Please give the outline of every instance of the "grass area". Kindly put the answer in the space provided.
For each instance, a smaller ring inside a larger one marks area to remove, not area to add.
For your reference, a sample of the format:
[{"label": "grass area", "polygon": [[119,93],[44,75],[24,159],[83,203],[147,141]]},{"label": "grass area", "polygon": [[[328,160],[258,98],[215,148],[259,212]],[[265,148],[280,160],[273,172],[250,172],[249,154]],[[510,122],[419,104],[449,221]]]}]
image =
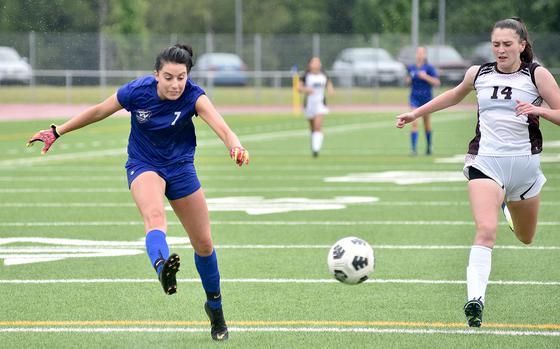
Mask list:
[{"label": "grass area", "polygon": [[[467,329],[462,311],[466,295],[465,268],[474,231],[464,181],[400,185],[392,183],[327,182],[324,178],[388,171],[428,171],[460,173],[462,163],[442,163],[437,160],[464,153],[476,125],[472,113],[441,113],[433,118],[435,156],[408,157],[408,131],[394,129],[394,114],[331,114],[325,120],[325,146],[319,158],[311,159],[305,119],[284,115],[227,116],[227,120],[251,153],[251,165],[241,168],[235,167],[210,129],[196,119],[199,146],[195,163],[211,209],[212,231],[220,263],[225,314],[232,332],[224,347],[314,348],[369,347],[447,348],[452,347],[500,348],[523,347],[557,348],[560,329],[558,315],[560,311],[558,255],[560,245],[558,207],[560,200],[560,167],[557,161],[541,163],[548,181],[543,190],[539,232],[532,248],[521,245],[503,222],[499,228],[497,247],[493,254],[491,281],[517,281],[509,284],[489,284],[483,328],[473,331]],[[44,121],[3,122],[0,134],[0,258],[5,261],[0,267],[0,331],[4,347],[100,348],[213,347],[203,306],[204,298],[185,233],[172,213],[168,213],[170,248],[182,256],[178,294],[165,297],[145,254],[141,220],[128,191],[123,167],[129,126],[127,118],[111,118],[64,136],[41,158],[38,145],[28,149],[23,146],[28,136],[48,123]],[[358,236],[368,241],[375,249],[376,268],[370,283],[350,287],[334,281],[327,271],[326,258],[330,245],[344,236]],[[287,212],[247,214],[247,199],[256,207],[289,208]],[[545,121],[541,125],[545,141],[560,141],[556,127]],[[341,197],[376,197],[379,202],[334,204]],[[238,211],[225,210],[219,199],[234,197]],[[559,149],[545,144],[543,157],[555,155]],[[17,258],[31,260],[36,263],[17,264]],[[297,211],[294,201],[308,203]],[[320,202],[331,206],[312,206]]]},{"label": "grass area", "polygon": [[[33,87],[11,86],[0,86],[0,104],[5,103],[59,103],[82,104],[95,104],[116,91],[119,86],[95,87],[75,86],[70,89],[64,87],[42,86]],[[292,104],[292,88],[264,88],[258,89],[251,87],[215,87],[207,91],[214,103],[218,105],[288,104]],[[368,104],[372,103],[395,104],[408,103],[409,88],[388,87],[376,88],[337,88],[333,96],[328,97],[329,104]],[[475,97],[474,93],[465,99],[463,103],[475,103]],[[435,89],[435,94],[439,94],[449,87]]]}]

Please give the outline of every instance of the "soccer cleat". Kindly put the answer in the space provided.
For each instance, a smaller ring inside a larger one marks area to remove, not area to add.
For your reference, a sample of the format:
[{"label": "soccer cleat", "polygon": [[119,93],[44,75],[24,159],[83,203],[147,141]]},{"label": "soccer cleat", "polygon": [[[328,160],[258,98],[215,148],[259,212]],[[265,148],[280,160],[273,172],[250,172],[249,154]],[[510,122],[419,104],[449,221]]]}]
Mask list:
[{"label": "soccer cleat", "polygon": [[162,286],[165,293],[169,295],[176,293],[177,289],[176,273],[179,271],[180,261],[180,257],[176,254],[171,254],[168,259],[163,262],[164,264],[162,269],[158,276],[160,282]]},{"label": "soccer cleat", "polygon": [[228,329],[224,319],[223,312],[222,308],[216,309],[211,309],[206,301],[204,308],[210,320],[211,324],[211,335],[213,340],[218,341],[226,341],[229,337]]},{"label": "soccer cleat", "polygon": [[464,307],[464,312],[467,319],[468,325],[470,327],[480,327],[482,322],[482,315],[484,306],[482,302],[478,299],[474,299],[467,302]]},{"label": "soccer cleat", "polygon": [[319,156],[319,152],[317,151],[313,151],[312,153],[312,157],[315,158],[317,158]]},{"label": "soccer cleat", "polygon": [[502,211],[505,217],[509,227],[512,232],[514,231],[513,221],[512,220],[511,215],[509,211],[505,202],[503,202],[501,207],[502,209]]}]

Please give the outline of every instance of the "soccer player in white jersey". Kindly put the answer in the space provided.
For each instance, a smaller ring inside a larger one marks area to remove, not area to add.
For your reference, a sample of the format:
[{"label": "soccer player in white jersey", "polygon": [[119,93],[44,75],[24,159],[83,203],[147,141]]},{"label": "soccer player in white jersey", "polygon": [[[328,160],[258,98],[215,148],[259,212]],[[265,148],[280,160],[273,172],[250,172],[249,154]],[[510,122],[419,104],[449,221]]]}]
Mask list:
[{"label": "soccer player in white jersey", "polygon": [[329,110],[326,105],[326,100],[325,91],[331,96],[334,92],[332,82],[322,70],[322,65],[319,57],[313,57],[309,60],[307,69],[301,79],[299,86],[299,91],[305,93],[304,112],[306,117],[309,121],[311,133],[311,147],[313,157],[317,157],[321,149],[323,141],[323,136],[322,127],[324,115],[328,114]]},{"label": "soccer player in white jersey", "polygon": [[[535,236],[540,199],[540,191],[546,180],[540,168],[540,154],[542,150],[542,136],[539,130],[539,116],[560,126],[560,89],[554,78],[548,70],[532,62],[533,54],[526,27],[518,17],[498,21],[494,26],[491,35],[493,51],[496,61],[469,68],[460,84],[417,109],[397,116],[396,126],[400,128],[422,116],[457,104],[474,89],[477,93],[478,115],[475,136],[470,143],[464,166],[464,172],[468,179],[469,198],[476,230],[474,242],[470,252],[467,274],[468,300],[463,309],[469,326],[478,328],[481,324],[487,285],[491,268],[491,256],[496,237],[500,207],[505,200],[511,216],[515,235],[523,244],[530,244]],[[550,108],[539,107],[543,99]]]}]

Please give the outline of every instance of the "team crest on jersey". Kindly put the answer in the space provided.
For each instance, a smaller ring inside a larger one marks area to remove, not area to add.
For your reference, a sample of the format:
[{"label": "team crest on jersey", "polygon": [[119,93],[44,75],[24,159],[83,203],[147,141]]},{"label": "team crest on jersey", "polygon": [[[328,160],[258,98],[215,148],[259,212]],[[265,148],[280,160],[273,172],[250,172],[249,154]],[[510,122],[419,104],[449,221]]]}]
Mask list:
[{"label": "team crest on jersey", "polygon": [[144,123],[149,119],[151,115],[151,111],[147,110],[138,110],[134,113],[136,114],[136,118],[139,123]]}]

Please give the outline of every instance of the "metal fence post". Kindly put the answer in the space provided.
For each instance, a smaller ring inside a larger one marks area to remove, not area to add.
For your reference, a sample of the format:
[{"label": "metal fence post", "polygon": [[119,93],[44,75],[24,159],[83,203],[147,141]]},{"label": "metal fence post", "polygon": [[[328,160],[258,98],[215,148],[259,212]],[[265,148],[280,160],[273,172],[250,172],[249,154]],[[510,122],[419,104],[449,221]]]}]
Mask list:
[{"label": "metal fence post", "polygon": [[312,38],[313,56],[316,57],[320,57],[320,34],[316,33],[314,34],[313,34]]},{"label": "metal fence post", "polygon": [[100,96],[102,99],[105,94],[107,80],[106,82],[106,45],[104,35],[100,30],[99,35],[99,60],[100,80],[99,82],[101,87],[100,92]]},{"label": "metal fence post", "polygon": [[29,33],[29,63],[32,67],[32,71],[30,83],[31,95],[32,102],[36,102],[37,97],[36,82],[35,75],[33,71],[37,68],[36,65],[36,36],[34,30]]},{"label": "metal fence post", "polygon": [[[377,76],[373,77],[374,84],[373,93],[373,102],[376,103],[379,101],[379,75],[380,77],[379,68],[379,59],[375,60],[376,69],[375,69]],[[372,34],[371,37],[371,43],[373,48],[379,48],[380,46],[380,39],[379,34]]]},{"label": "metal fence post", "polygon": [[261,96],[262,80],[261,76],[262,66],[262,39],[261,34],[254,34],[254,60],[255,68],[254,66],[255,76],[255,85],[256,101],[259,105],[261,101]]},{"label": "metal fence post", "polygon": [[71,104],[72,98],[72,72],[69,70],[65,70],[65,75],[66,95],[66,100],[67,104]]}]

